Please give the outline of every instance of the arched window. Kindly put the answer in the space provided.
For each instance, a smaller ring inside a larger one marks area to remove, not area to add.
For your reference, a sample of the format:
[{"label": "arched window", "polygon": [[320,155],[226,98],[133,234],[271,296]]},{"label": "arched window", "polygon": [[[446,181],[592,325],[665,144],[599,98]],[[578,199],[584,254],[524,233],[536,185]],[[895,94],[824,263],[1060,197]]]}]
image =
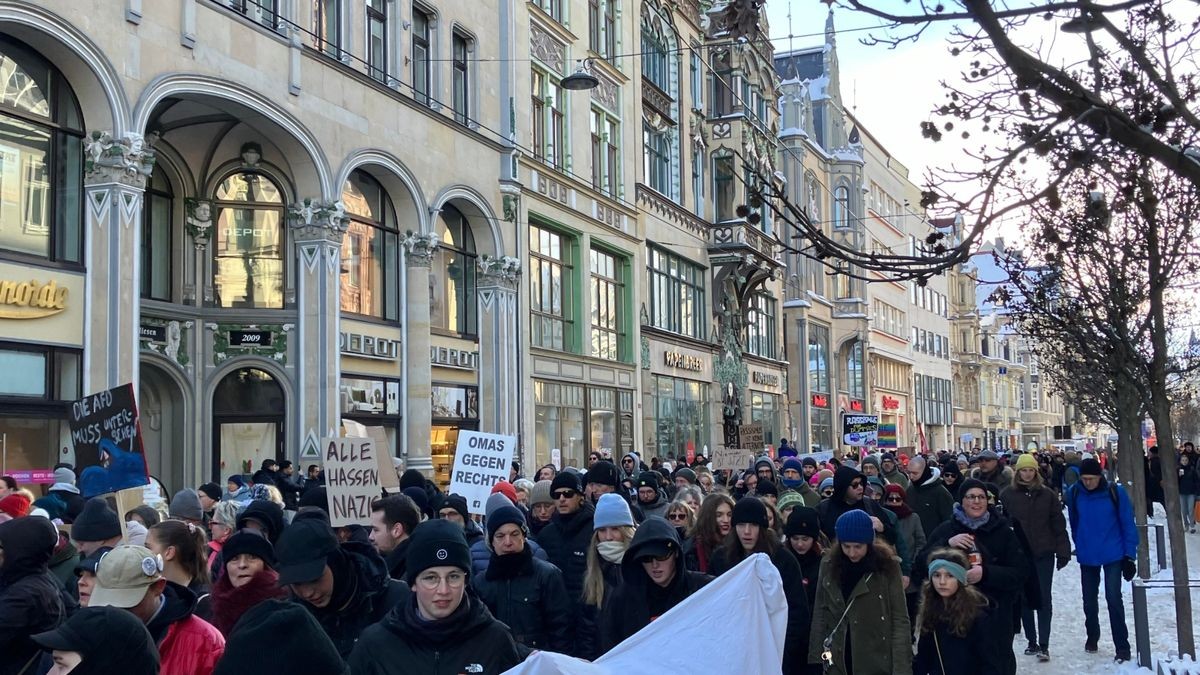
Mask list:
[{"label": "arched window", "polygon": [[283,286],[284,276],[284,197],[279,187],[268,176],[253,172],[240,172],[229,175],[219,185],[214,198],[214,207],[218,210],[213,246],[215,303],[224,308],[282,308],[284,304]]},{"label": "arched window", "polygon": [[398,262],[399,240],[395,211],[390,200],[379,182],[367,173],[356,169],[343,186],[342,201],[350,223],[343,238],[342,255],[343,260],[340,282],[340,305],[343,312],[370,316],[392,321],[398,320],[399,311]]},{"label": "arched window", "polygon": [[0,37],[0,197],[0,250],[78,264],[82,253],[82,152],[83,122],[78,103],[66,80],[46,59],[19,43]]},{"label": "arched window", "polygon": [[162,168],[156,165],[148,181],[144,201],[144,220],[141,247],[142,268],[141,295],[145,298],[167,301],[171,300],[171,276],[173,251],[172,244],[173,193],[172,188]]},{"label": "arched window", "polygon": [[835,189],[834,198],[833,227],[841,229],[849,228],[851,226],[850,205],[850,195],[849,190],[845,185],[840,185]]},{"label": "arched window", "polygon": [[460,210],[450,205],[442,206],[437,228],[440,241],[432,274],[433,294],[431,298],[431,326],[465,335],[477,335],[476,279],[477,269],[476,249],[470,225]]}]

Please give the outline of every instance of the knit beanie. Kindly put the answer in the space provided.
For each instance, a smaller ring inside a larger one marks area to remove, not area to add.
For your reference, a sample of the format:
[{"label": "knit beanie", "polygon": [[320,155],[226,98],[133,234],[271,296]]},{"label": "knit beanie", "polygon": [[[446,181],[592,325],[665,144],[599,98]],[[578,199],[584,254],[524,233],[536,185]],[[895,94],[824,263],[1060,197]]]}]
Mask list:
[{"label": "knit beanie", "polygon": [[835,526],[836,537],[839,543],[859,543],[868,545],[873,543],[875,534],[870,516],[864,511],[857,509],[853,509],[842,514],[837,520]]},{"label": "knit beanie", "polygon": [[988,491],[987,484],[974,478],[968,478],[962,482],[957,493],[957,502],[962,503],[970,489],[978,489],[983,490],[986,494]]},{"label": "knit beanie", "polygon": [[430,507],[428,495],[423,487],[416,487],[410,486],[402,490],[402,493],[411,499],[417,507],[420,512],[427,518],[433,518],[433,512]]},{"label": "knit beanie", "polygon": [[818,491],[822,492],[827,489],[832,489],[834,485],[834,479],[831,477],[826,477],[820,481]]},{"label": "knit beanie", "polygon": [[418,469],[408,469],[400,476],[399,485],[402,491],[407,488],[416,487],[424,489],[426,480],[424,475]]},{"label": "knit beanie", "polygon": [[556,476],[551,483],[550,495],[552,495],[560,490],[567,489],[572,490],[578,493],[582,492],[582,488],[579,476],[574,473],[563,471]]},{"label": "knit beanie", "polygon": [[778,488],[772,481],[759,480],[756,484],[755,491],[758,496],[771,495],[778,496]]},{"label": "knit beanie", "polygon": [[732,521],[731,526],[735,527],[741,523],[747,523],[756,524],[763,528],[767,528],[769,523],[765,504],[759,499],[755,497],[743,497],[736,503],[732,512]]},{"label": "knit beanie", "polygon": [[51,520],[62,519],[66,513],[66,503],[56,495],[49,494],[33,501],[31,505],[31,509],[41,509],[45,510]]},{"label": "knit beanie", "polygon": [[406,582],[412,585],[420,574],[431,567],[444,566],[455,566],[469,574],[471,570],[471,560],[470,551],[465,539],[462,526],[443,519],[436,519],[421,523],[415,528],[408,545],[407,552]]},{"label": "knit beanie", "polygon": [[877,469],[881,469],[880,462],[879,458],[875,455],[871,454],[873,455],[868,455],[862,459],[861,463],[860,470],[867,465],[872,465]]},{"label": "knit beanie", "polygon": [[494,512],[502,507],[509,506],[515,506],[515,502],[511,500],[502,493],[492,493],[485,502],[484,513],[484,518],[485,522],[492,518]]},{"label": "knit beanie", "polygon": [[548,480],[542,480],[536,482],[530,492],[529,502],[531,506],[543,503],[553,503],[551,492],[552,481]]},{"label": "knit beanie", "polygon": [[599,460],[587,471],[587,482],[592,483],[610,486],[617,489],[619,482],[619,473],[616,466],[612,462],[605,460]]},{"label": "knit beanie", "polygon": [[639,489],[643,487],[653,488],[657,490],[661,485],[661,474],[653,470],[649,470],[639,473],[635,482],[635,487]]},{"label": "knit beanie", "polygon": [[0,511],[15,519],[28,515],[31,508],[31,500],[23,494],[17,493],[13,493],[0,500]]},{"label": "knit beanie", "polygon": [[820,534],[819,514],[815,509],[803,506],[797,506],[790,514],[785,525],[784,534],[789,537],[803,535],[818,539]]},{"label": "knit beanie", "polygon": [[227,481],[229,483],[233,483],[239,488],[245,487],[245,482],[241,475],[235,474],[229,477]]},{"label": "knit beanie", "polygon": [[1014,470],[1018,470],[1025,468],[1038,469],[1038,463],[1032,454],[1021,454],[1015,462]]},{"label": "knit beanie", "polygon": [[199,499],[198,493],[190,488],[185,488],[178,491],[171,500],[169,507],[169,517],[177,519],[202,520],[204,515]]},{"label": "knit beanie", "polygon": [[818,462],[812,457],[806,456],[800,460],[802,465],[803,466],[812,464],[811,465],[815,467],[819,466]]},{"label": "knit beanie", "polygon": [[761,455],[756,459],[753,467],[756,473],[760,465],[765,465],[774,470],[774,464],[770,457],[766,455]]},{"label": "knit beanie", "polygon": [[260,524],[266,531],[267,536],[273,545],[277,544],[285,524],[283,510],[279,505],[273,502],[262,500],[253,500],[241,511],[236,520],[236,525],[239,530],[244,528],[246,521],[252,520]]},{"label": "knit beanie", "polygon": [[465,497],[455,494],[451,494],[442,496],[435,510],[440,514],[441,510],[448,508],[454,509],[464,520],[469,520],[471,517],[469,513]]},{"label": "knit beanie", "polygon": [[490,548],[496,532],[499,528],[507,524],[514,524],[518,525],[523,533],[528,534],[528,527],[523,513],[518,509],[510,504],[498,508],[488,516],[486,523],[487,533],[487,542]]},{"label": "knit beanie", "polygon": [[224,544],[221,550],[221,558],[226,563],[233,560],[240,554],[248,554],[260,559],[269,567],[274,567],[276,560],[272,544],[258,532],[251,530],[241,530],[229,537]]},{"label": "knit beanie", "polygon": [[686,467],[682,467],[675,472],[675,478],[682,478],[690,485],[696,485],[697,481],[697,473],[691,469]]},{"label": "knit beanie", "polygon": [[1103,476],[1103,471],[1098,461],[1092,457],[1084,460],[1080,463],[1080,475],[1082,476],[1086,475]]},{"label": "knit beanie", "polygon": [[221,492],[220,487],[215,484],[210,482],[199,486],[198,492],[206,496],[213,501],[219,501],[221,498]]},{"label": "knit beanie", "polygon": [[510,503],[516,503],[517,499],[517,494],[514,486],[507,481],[500,481],[493,486],[490,493],[493,495],[498,493],[504,495],[508,499]]},{"label": "knit beanie", "polygon": [[594,530],[606,527],[634,527],[634,520],[629,505],[626,500],[616,493],[608,493],[601,496],[597,502],[594,510],[593,523]]},{"label": "knit beanie", "polygon": [[80,494],[80,491],[76,485],[76,474],[70,469],[66,467],[60,467],[54,471],[54,484],[48,489],[51,491],[63,491],[75,494]]},{"label": "knit beanie", "polygon": [[321,625],[309,610],[295,602],[271,598],[251,606],[237,623],[225,643],[224,654],[212,671],[213,675],[240,675],[244,673],[292,672],[306,672],[333,675],[350,675],[350,670]]},{"label": "knit beanie", "polygon": [[803,498],[798,492],[788,490],[779,496],[776,505],[781,512],[787,508],[796,506],[803,503]]},{"label": "knit beanie", "polygon": [[76,541],[83,542],[98,542],[122,536],[120,521],[117,515],[103,498],[93,497],[86,502],[83,509],[72,525],[71,538]]},{"label": "knit beanie", "polygon": [[803,475],[803,464],[794,457],[790,457],[784,461],[782,467],[782,471],[794,470]]}]

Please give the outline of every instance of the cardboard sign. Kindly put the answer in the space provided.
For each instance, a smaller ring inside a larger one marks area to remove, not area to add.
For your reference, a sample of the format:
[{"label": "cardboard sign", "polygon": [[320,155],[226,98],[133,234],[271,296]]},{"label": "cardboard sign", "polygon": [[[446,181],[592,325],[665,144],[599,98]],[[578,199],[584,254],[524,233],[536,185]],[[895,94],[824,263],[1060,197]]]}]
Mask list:
[{"label": "cardboard sign", "polygon": [[749,468],[751,462],[754,456],[752,449],[730,448],[720,448],[715,451],[711,459],[711,468],[714,470],[743,470]]},{"label": "cardboard sign", "polygon": [[508,479],[510,467],[516,447],[516,437],[463,430],[459,432],[449,491],[465,498],[470,514],[484,515],[486,501],[491,493],[491,488],[497,483]]},{"label": "cardboard sign", "polygon": [[323,438],[321,442],[331,525],[337,527],[355,524],[370,525],[371,503],[381,496],[380,473],[375,443],[372,439],[355,437]]},{"label": "cardboard sign", "polygon": [[376,453],[381,485],[385,491],[399,492],[399,479],[393,459],[387,449],[391,446],[386,431],[380,426],[367,426],[356,421],[343,419],[342,424],[346,437],[354,437],[367,438],[373,440],[380,451]]},{"label": "cardboard sign", "polygon": [[879,423],[877,415],[851,414],[846,413],[842,416],[843,428],[843,443],[855,447],[875,446],[878,442]]},{"label": "cardboard sign", "polygon": [[739,445],[743,448],[752,448],[750,449],[765,448],[763,424],[755,423],[743,424],[739,427]]},{"label": "cardboard sign", "polygon": [[72,441],[78,466],[84,467],[79,475],[78,485],[84,498],[146,485],[149,481],[149,473],[145,458],[133,385],[127,384],[108,390],[93,394],[73,403],[68,410]]}]

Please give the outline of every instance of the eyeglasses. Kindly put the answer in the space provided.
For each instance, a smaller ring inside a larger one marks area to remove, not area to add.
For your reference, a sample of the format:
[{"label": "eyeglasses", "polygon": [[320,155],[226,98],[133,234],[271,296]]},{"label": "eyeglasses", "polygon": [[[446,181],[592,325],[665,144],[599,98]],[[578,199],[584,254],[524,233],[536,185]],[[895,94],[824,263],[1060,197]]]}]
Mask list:
[{"label": "eyeglasses", "polygon": [[965,501],[986,501],[988,496],[984,495],[966,495],[961,498]]},{"label": "eyeglasses", "polygon": [[639,562],[644,564],[654,562],[665,562],[669,560],[673,557],[674,553],[668,553],[661,556],[648,556],[640,558]]},{"label": "eyeglasses", "polygon": [[903,501],[904,500],[898,497],[887,497],[884,502],[891,503],[902,503]]},{"label": "eyeglasses", "polygon": [[452,572],[443,577],[435,573],[423,575],[417,578],[418,585],[425,590],[431,591],[439,588],[444,581],[452,589],[464,586],[467,576],[466,574],[459,572]]},{"label": "eyeglasses", "polygon": [[574,497],[578,494],[576,491],[567,489],[569,490],[560,490],[552,493],[552,497],[557,500],[558,499],[570,499]]},{"label": "eyeglasses", "polygon": [[685,521],[687,517],[685,513],[676,513],[668,515],[668,519],[672,521]]}]

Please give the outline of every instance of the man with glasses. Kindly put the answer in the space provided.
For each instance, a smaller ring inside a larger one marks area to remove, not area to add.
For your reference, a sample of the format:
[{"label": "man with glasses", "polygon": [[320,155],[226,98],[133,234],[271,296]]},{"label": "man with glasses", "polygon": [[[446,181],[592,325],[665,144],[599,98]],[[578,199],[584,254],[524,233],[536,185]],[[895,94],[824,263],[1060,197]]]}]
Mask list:
[{"label": "man with glasses", "polygon": [[351,671],[357,674],[384,675],[407,673],[501,673],[520,663],[523,656],[508,627],[493,617],[482,601],[465,592],[470,576],[470,552],[460,527],[446,520],[431,520],[416,527],[410,541],[406,574],[414,599],[396,607],[381,620],[364,631],[348,660]]},{"label": "man with glasses", "polygon": [[[564,471],[556,476],[551,485],[551,496],[555,504],[555,511],[550,523],[539,533],[538,542],[546,551],[550,561],[561,570],[568,597],[571,603],[571,615],[576,617],[580,614],[584,579],[587,567],[587,553],[593,532],[594,506],[585,500],[579,478],[574,472]],[[580,642],[574,634],[576,625],[572,625],[571,633],[568,637],[570,646],[566,653],[573,656],[580,656]]]},{"label": "man with glasses", "polygon": [[[340,544],[329,524],[322,519],[310,518],[295,521],[284,530],[275,547],[279,585],[290,589],[293,601],[305,608],[316,618],[343,658],[348,656],[365,628],[381,620],[393,607],[406,605],[409,595],[407,586],[389,578],[386,564],[371,544],[349,541]],[[407,561],[407,574],[413,575],[413,548],[410,542]],[[438,521],[457,529],[461,536],[461,526],[445,521]]]},{"label": "man with glasses", "polygon": [[676,528],[662,518],[650,516],[637,530],[624,555],[621,566],[622,584],[617,587],[608,603],[601,611],[599,640],[602,651],[606,652],[668,611],[712,580],[711,576],[697,572],[687,571],[682,563],[680,552],[682,548]]}]

